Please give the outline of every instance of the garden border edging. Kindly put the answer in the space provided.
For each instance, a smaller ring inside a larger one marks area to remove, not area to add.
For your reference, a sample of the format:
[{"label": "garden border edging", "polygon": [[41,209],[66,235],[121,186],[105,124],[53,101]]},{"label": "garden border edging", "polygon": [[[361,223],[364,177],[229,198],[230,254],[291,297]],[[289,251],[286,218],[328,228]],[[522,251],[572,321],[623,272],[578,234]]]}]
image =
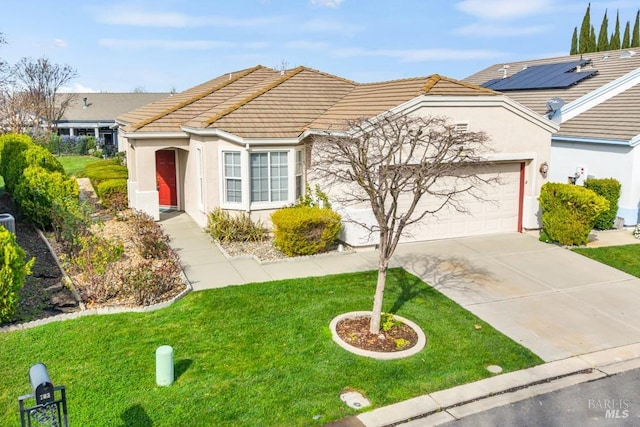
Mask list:
[{"label": "garden border edging", "polygon": [[418,336],[418,341],[414,346],[406,350],[394,352],[378,352],[361,349],[353,346],[347,343],[340,338],[336,331],[337,324],[343,319],[360,317],[371,316],[372,311],[355,311],[337,315],[330,323],[330,328],[333,340],[342,348],[354,354],[379,360],[391,360],[404,358],[412,356],[423,350],[426,345],[426,336],[420,327],[416,323],[395,314],[393,316],[404,324],[408,326],[415,331]]}]

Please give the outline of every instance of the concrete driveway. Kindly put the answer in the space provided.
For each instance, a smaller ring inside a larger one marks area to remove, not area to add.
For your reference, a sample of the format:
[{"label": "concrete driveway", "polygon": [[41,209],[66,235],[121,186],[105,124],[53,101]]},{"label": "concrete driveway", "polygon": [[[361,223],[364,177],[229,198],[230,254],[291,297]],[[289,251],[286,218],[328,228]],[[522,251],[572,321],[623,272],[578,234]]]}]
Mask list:
[{"label": "concrete driveway", "polygon": [[542,243],[532,236],[516,233],[470,238],[401,245],[395,255],[395,262],[432,285],[443,293],[505,334],[533,351],[546,361],[558,360],[572,356],[640,342],[640,279],[559,247]]}]

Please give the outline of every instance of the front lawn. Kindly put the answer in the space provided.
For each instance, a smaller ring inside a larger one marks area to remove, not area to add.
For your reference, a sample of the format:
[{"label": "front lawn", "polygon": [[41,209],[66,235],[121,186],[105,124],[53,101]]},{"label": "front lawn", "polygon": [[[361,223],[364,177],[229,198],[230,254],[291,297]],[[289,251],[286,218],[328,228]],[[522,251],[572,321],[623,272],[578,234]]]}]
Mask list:
[{"label": "front lawn", "polygon": [[[192,293],[169,308],[149,313],[133,313],[88,317],[45,325],[33,329],[0,334],[0,402],[0,425],[19,425],[17,397],[30,392],[27,372],[33,363],[44,362],[55,385],[66,385],[70,425],[135,426],[299,426],[320,425],[357,413],[340,402],[339,393],[346,389],[355,389],[366,395],[376,407],[491,376],[485,366],[498,364],[507,372],[543,363],[537,356],[506,337],[415,277],[399,269],[390,270],[384,308],[415,321],[427,334],[427,347],[415,356],[396,361],[379,361],[350,354],[332,342],[328,325],[332,318],[343,312],[370,309],[375,286],[376,271],[245,285]],[[177,379],[171,387],[156,387],[155,382],[155,349],[161,345],[172,345]]]},{"label": "front lawn", "polygon": [[640,244],[632,244],[628,245],[594,248],[575,248],[573,251],[588,257],[637,277],[640,277]]},{"label": "front lawn", "polygon": [[86,164],[96,162],[102,160],[93,156],[61,156],[57,158],[64,168],[65,172],[70,176],[76,176],[79,172],[83,170]]}]

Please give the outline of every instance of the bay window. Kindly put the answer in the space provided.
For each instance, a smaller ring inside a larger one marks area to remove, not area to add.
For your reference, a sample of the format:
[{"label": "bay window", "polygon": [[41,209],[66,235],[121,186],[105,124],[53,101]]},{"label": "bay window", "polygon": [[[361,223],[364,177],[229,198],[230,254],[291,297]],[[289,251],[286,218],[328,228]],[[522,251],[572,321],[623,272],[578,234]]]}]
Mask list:
[{"label": "bay window", "polygon": [[300,150],[288,150],[260,151],[222,151],[222,203],[227,204],[241,203],[245,209],[249,209],[251,204],[279,204],[292,202],[293,194],[297,195],[301,192],[302,186],[301,165],[302,159]]}]

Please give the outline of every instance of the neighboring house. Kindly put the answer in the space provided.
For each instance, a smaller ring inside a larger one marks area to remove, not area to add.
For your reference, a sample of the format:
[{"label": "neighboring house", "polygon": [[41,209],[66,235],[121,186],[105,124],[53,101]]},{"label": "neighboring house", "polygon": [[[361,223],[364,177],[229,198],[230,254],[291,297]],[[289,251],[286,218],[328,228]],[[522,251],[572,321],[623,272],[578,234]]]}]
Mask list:
[{"label": "neighboring house", "polygon": [[[73,93],[71,102],[65,110],[63,116],[56,124],[58,135],[79,136],[92,136],[103,143],[114,151],[116,150],[117,136],[117,127],[114,119],[119,115],[169,96],[169,93]],[[66,96],[69,94],[60,94]]]},{"label": "neighboring house", "polygon": [[550,181],[580,184],[588,177],[603,178],[613,177],[620,181],[622,186],[618,215],[623,218],[625,225],[635,225],[639,223],[640,186],[640,84],[640,51],[621,50],[552,58],[531,60],[495,65],[469,77],[465,81],[500,91],[515,101],[560,124],[560,128],[552,137],[549,177]]},{"label": "neighboring house", "polygon": [[[201,226],[205,226],[208,213],[215,208],[248,213],[255,219],[267,220],[272,210],[294,203],[309,182],[310,142],[314,134],[346,130],[347,120],[375,116],[391,111],[400,113],[447,117],[462,131],[486,131],[491,141],[492,152],[486,155],[489,162],[481,172],[490,176],[499,175],[503,184],[487,189],[487,195],[494,203],[469,202],[470,215],[449,212],[437,218],[425,218],[425,226],[413,230],[411,240],[424,240],[501,232],[512,232],[539,227],[537,198],[544,179],[539,170],[541,164],[549,161],[550,138],[557,125],[497,92],[437,75],[369,84],[362,84],[304,67],[283,71],[258,66],[224,75],[183,92],[117,117],[121,145],[126,148],[129,171],[129,201],[131,207],[145,211],[158,220],[161,209],[183,209]],[[346,224],[342,238],[349,244],[364,245],[376,243],[352,224]],[[367,210],[340,207],[345,212],[371,219]]]}]

